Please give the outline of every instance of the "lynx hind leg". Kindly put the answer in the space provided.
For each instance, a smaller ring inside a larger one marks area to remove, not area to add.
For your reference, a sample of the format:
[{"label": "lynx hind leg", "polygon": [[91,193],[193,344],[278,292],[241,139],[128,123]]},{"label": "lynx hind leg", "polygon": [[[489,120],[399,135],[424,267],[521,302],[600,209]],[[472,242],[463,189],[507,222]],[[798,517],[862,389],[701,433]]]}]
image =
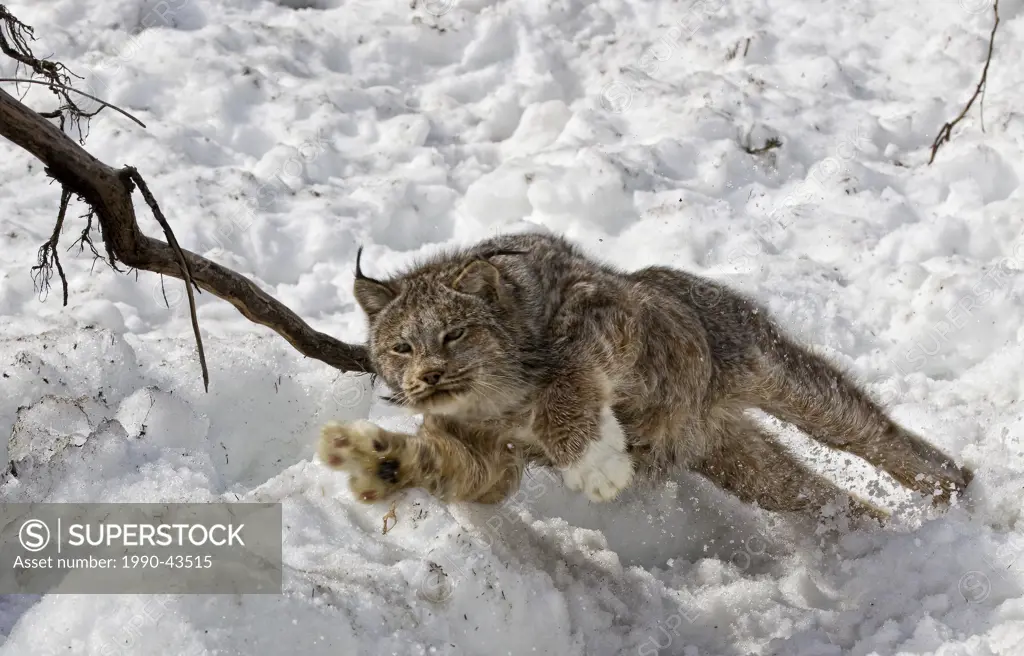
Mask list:
[{"label": "lynx hind leg", "polygon": [[412,469],[407,462],[403,462],[407,450],[403,448],[406,436],[389,432],[366,420],[342,423],[334,421],[326,423],[321,430],[318,452],[319,457],[329,468],[349,472],[349,485],[356,498],[367,503],[386,499],[403,487],[409,487],[408,481],[402,481]]},{"label": "lynx hind leg", "polygon": [[587,444],[580,459],[563,471],[563,478],[567,486],[574,491],[582,491],[591,501],[600,502],[612,500],[631,483],[633,475],[633,464],[630,457],[626,452],[626,435],[611,409],[606,406],[600,412],[598,437]]},{"label": "lynx hind leg", "polygon": [[762,409],[795,426],[817,441],[860,457],[890,474],[905,487],[925,495],[934,495],[935,503],[948,503],[954,492],[961,496],[973,478],[972,471],[956,464],[952,458],[917,435],[897,424],[844,373],[827,361],[798,346],[779,339],[767,353],[762,377],[757,386],[761,392],[755,402]]},{"label": "lynx hind leg", "polygon": [[718,444],[716,450],[695,469],[721,488],[747,503],[754,503],[766,510],[776,512],[799,512],[809,515],[817,514],[822,508],[839,502],[841,511],[848,511],[855,517],[867,517],[883,522],[889,516],[887,512],[843,490],[830,481],[808,469],[749,418],[737,415],[724,418],[710,426],[711,439]]}]

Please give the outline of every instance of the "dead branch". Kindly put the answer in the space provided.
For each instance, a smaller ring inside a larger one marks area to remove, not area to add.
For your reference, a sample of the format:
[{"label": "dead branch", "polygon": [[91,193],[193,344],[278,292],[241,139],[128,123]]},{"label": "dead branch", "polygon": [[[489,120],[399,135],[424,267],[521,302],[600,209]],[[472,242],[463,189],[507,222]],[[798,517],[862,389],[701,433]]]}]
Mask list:
[{"label": "dead branch", "polygon": [[[93,219],[95,215],[95,211],[91,208],[84,214],[78,218],[86,218],[86,225],[82,230],[79,238],[72,243],[67,250],[70,251],[75,245],[79,245],[79,255],[83,252],[86,245],[88,245],[95,260],[102,259],[93,242],[91,237],[91,233],[93,228]],[[117,266],[116,262],[112,261],[108,264],[116,271],[122,271]]]},{"label": "dead branch", "polygon": [[783,144],[780,138],[774,137],[769,137],[761,147],[754,147],[749,141],[748,137],[747,142],[741,145],[745,152],[752,155],[759,155],[767,153],[772,150],[782,147]]},{"label": "dead branch", "polygon": [[[47,174],[62,184],[62,203],[54,235],[46,245],[48,254],[52,254],[66,288],[62,269],[56,259],[56,240],[61,232],[70,194],[74,194],[89,206],[88,224],[77,242],[82,250],[87,243],[99,258],[89,236],[94,216],[98,221],[111,265],[120,262],[130,267],[178,278],[186,282],[205,384],[208,390],[208,375],[195,312],[193,288],[207,291],[231,303],[247,319],[276,331],[301,353],[343,371],[373,372],[366,347],[346,343],[313,329],[293,312],[244,276],[180,247],[166,219],[141,175],[132,167],[115,169],[93,157],[63,132],[63,116],[59,128],[0,88],[0,134],[41,161]],[[0,50],[52,81],[62,75],[53,90],[65,95],[69,72],[63,65],[33,58],[23,35],[31,35],[31,29],[19,22],[0,4]],[[164,231],[167,243],[145,236],[139,228],[132,200],[132,193],[136,185]],[[81,112],[72,102],[70,111],[73,121],[95,115]]]},{"label": "dead branch", "polygon": [[43,293],[48,293],[53,266],[55,265],[62,283],[63,295],[63,306],[66,307],[68,302],[68,283],[59,259],[57,248],[71,194],[67,189],[63,188],[57,222],[50,239],[41,246],[38,253],[38,264],[32,267],[33,278]]},{"label": "dead branch", "polygon": [[[382,520],[383,524],[382,529],[382,534],[386,535],[388,531],[394,528],[398,521],[396,512],[397,500],[393,500],[391,504],[388,513],[383,516]],[[394,520],[394,523],[389,526],[388,521],[390,519]]]},{"label": "dead branch", "polygon": [[[49,88],[77,93],[86,97],[100,104],[99,110],[89,114],[83,114],[83,116],[95,116],[98,112],[104,108],[109,108],[120,113],[133,121],[142,127],[147,127],[142,121],[128,112],[97,97],[69,86],[53,82],[46,82],[22,78],[0,78],[0,82],[9,82],[46,85]],[[59,118],[63,115],[60,110],[56,110],[49,112],[39,112],[45,118]]]},{"label": "dead branch", "polygon": [[998,9],[998,0],[994,0],[993,8],[994,16],[994,21],[990,36],[988,51],[981,77],[973,94],[958,116],[950,122],[943,125],[931,147],[931,154],[928,164],[932,164],[941,145],[950,141],[952,129],[964,118],[973,105],[974,101],[982,95],[987,82],[987,77],[994,49],[994,41],[1000,20]]},{"label": "dead branch", "polygon": [[84,110],[75,103],[67,92],[72,89],[71,77],[82,79],[74,74],[61,63],[37,58],[32,53],[28,43],[35,40],[33,29],[13,16],[5,6],[0,3],[0,51],[20,64],[26,66],[35,75],[42,78],[46,82],[32,81],[32,83],[46,84],[58,99],[59,109],[53,112],[46,112],[51,118],[59,118],[61,130],[65,129],[66,121],[69,117],[72,125],[84,136],[79,125],[82,119],[87,120],[99,113],[106,105],[105,103],[92,112]]},{"label": "dead branch", "polygon": [[121,169],[122,176],[130,190],[133,182],[139,189],[157,221],[161,225],[170,247],[174,250],[182,277],[185,283],[191,319],[204,381],[204,387],[208,390],[209,376],[197,315],[193,291],[193,287],[199,289],[194,281],[191,270],[173,233],[167,221],[143,178],[133,166]]}]

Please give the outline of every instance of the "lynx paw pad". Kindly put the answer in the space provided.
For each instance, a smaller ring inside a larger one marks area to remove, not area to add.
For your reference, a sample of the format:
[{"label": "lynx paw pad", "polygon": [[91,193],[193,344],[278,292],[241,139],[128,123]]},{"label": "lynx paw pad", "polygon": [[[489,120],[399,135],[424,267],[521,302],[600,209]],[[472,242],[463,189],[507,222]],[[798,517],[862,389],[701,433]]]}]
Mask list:
[{"label": "lynx paw pad", "polygon": [[625,452],[625,435],[610,409],[602,412],[601,437],[588,445],[579,461],[563,471],[563,478],[567,486],[574,491],[582,490],[589,499],[596,502],[602,502],[614,499],[632,481],[633,469],[631,459]]},{"label": "lynx paw pad", "polygon": [[322,426],[318,452],[320,459],[330,468],[348,472],[350,476],[349,484],[357,499],[369,503],[385,499],[398,489],[401,471],[400,452],[400,443],[389,434],[371,422],[363,420],[344,423],[330,422]]}]

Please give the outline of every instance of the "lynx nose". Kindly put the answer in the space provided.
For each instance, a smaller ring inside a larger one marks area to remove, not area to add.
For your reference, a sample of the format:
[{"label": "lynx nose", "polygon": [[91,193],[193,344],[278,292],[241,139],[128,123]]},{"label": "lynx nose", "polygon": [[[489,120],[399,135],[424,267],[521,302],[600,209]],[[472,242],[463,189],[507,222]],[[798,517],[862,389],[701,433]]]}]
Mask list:
[{"label": "lynx nose", "polygon": [[421,375],[421,380],[428,385],[432,386],[437,384],[440,380],[443,374],[443,372],[439,370],[433,370],[425,373]]}]

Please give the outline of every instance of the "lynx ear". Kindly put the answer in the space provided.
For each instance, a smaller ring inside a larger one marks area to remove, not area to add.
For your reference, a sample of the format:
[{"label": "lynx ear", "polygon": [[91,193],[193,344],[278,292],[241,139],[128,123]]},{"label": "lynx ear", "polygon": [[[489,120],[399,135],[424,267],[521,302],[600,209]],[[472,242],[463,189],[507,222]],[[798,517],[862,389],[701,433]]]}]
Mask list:
[{"label": "lynx ear", "polygon": [[503,283],[500,271],[492,264],[484,260],[474,260],[467,265],[456,277],[451,287],[459,292],[474,295],[493,300],[501,298],[503,291]]},{"label": "lynx ear", "polygon": [[392,301],[396,296],[395,292],[385,283],[368,277],[362,273],[360,263],[362,249],[361,245],[357,252],[354,288],[354,295],[357,302],[366,314],[371,318],[378,313]]}]

